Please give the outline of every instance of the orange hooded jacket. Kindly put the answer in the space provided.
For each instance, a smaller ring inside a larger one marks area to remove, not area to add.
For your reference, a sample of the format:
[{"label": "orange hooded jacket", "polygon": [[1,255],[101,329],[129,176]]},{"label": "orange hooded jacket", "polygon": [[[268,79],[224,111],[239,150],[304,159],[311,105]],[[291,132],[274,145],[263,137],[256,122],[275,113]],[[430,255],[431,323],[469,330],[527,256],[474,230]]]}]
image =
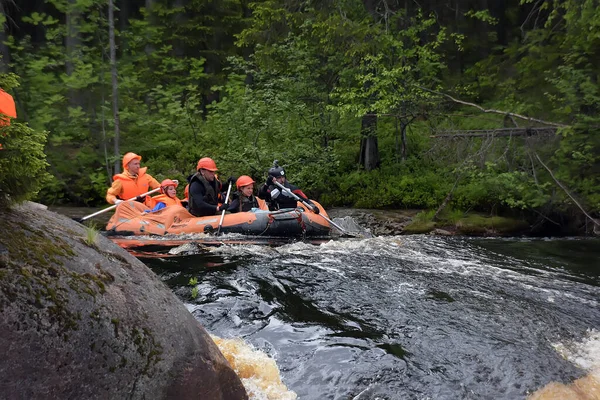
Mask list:
[{"label": "orange hooded jacket", "polygon": [[[106,199],[108,203],[115,204],[115,200],[119,199],[124,200],[128,200],[147,192],[151,189],[155,189],[160,187],[159,182],[150,175],[146,173],[147,167],[139,168],[139,173],[135,175],[130,174],[127,170],[124,172],[113,176],[113,184],[107,191]],[[151,203],[150,196],[146,196],[146,204]]]}]

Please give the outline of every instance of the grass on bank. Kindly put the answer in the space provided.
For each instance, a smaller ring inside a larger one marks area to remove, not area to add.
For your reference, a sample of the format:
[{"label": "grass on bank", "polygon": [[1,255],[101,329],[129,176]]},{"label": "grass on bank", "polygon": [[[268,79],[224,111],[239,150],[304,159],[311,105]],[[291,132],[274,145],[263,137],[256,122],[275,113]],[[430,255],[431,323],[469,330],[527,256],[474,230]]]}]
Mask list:
[{"label": "grass on bank", "polygon": [[428,233],[436,229],[442,229],[456,234],[465,235],[484,235],[488,234],[497,235],[507,235],[521,232],[529,227],[526,221],[506,217],[496,216],[487,216],[482,214],[474,213],[466,214],[458,210],[450,210],[444,213],[440,216],[439,221],[433,221],[434,210],[424,211],[416,215],[412,222],[404,228],[403,233],[408,234],[417,234]]}]

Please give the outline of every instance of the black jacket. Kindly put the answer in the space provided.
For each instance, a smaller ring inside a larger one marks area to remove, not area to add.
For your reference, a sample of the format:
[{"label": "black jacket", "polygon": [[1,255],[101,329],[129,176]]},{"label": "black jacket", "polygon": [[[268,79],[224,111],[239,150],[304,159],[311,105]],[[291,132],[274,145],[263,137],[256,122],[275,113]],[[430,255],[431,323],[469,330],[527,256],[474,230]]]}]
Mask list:
[{"label": "black jacket", "polygon": [[249,198],[243,195],[238,192],[234,192],[232,196],[233,200],[227,210],[232,213],[241,212],[245,212],[249,211],[253,208],[259,208],[258,202],[254,195]]},{"label": "black jacket", "polygon": [[221,198],[220,191],[222,186],[220,181],[216,179],[212,182],[208,182],[200,173],[196,173],[188,178],[189,184],[189,198],[188,209],[190,213],[197,217],[213,215],[217,215],[217,206]]},{"label": "black jacket", "polygon": [[[266,201],[269,205],[269,209],[273,211],[286,208],[297,208],[297,201],[287,193],[276,186],[272,184],[264,184],[259,190],[258,197]],[[309,200],[297,186],[291,184],[286,180],[283,186],[287,188],[302,199],[308,202]],[[274,189],[277,189],[280,193],[276,198],[272,198],[271,194]]]}]

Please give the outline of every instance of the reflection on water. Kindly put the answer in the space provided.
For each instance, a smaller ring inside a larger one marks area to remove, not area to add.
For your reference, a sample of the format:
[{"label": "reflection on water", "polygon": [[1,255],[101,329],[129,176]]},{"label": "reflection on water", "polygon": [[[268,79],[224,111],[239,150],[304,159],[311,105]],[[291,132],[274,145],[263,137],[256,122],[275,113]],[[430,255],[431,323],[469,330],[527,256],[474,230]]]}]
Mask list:
[{"label": "reflection on water", "polygon": [[[560,240],[556,241],[442,238],[421,236],[339,240],[316,244],[294,243],[277,246],[231,244],[203,249],[198,255],[186,251],[183,257],[144,259],[187,305],[195,317],[213,334],[226,338],[240,338],[277,362],[281,374],[269,367],[262,382],[278,384],[276,376],[301,399],[523,399],[533,393],[541,399],[556,398],[536,391],[553,381],[567,384],[575,381],[588,392],[593,389],[594,368],[598,367],[598,341],[593,339],[600,328],[600,277],[598,272],[599,242],[592,240]],[[197,297],[192,300],[190,278],[197,278]],[[244,369],[245,362],[235,359],[239,369]]]}]

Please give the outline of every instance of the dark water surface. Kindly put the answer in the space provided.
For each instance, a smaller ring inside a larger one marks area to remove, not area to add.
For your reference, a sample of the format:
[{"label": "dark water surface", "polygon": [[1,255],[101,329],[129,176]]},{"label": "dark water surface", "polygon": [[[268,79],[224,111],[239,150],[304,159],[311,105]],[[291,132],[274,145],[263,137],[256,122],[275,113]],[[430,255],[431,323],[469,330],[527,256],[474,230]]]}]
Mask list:
[{"label": "dark water surface", "polygon": [[[425,236],[403,236],[340,240],[317,244],[295,243],[278,246],[230,245],[209,248],[189,256],[142,259],[171,287],[208,331],[223,338],[240,337],[277,361],[283,382],[302,399],[521,399],[551,381],[569,382],[586,374],[585,365],[599,365],[593,354],[577,354],[588,363],[576,363],[556,349],[573,347],[600,330],[600,241],[587,239],[529,240],[440,238]],[[191,298],[190,278],[198,278],[196,299]]]}]

